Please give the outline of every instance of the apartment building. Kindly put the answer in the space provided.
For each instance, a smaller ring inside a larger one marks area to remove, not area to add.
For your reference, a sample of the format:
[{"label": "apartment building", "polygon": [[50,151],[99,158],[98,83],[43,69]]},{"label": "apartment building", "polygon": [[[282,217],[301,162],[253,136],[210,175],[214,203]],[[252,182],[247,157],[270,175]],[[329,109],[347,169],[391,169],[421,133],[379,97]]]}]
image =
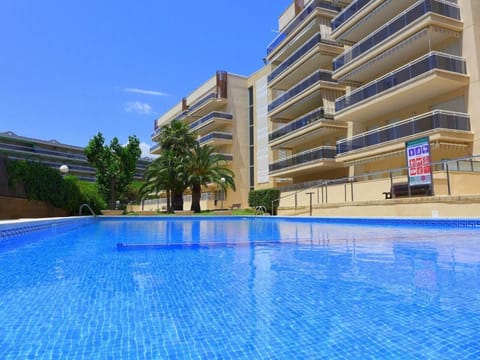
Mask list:
[{"label": "apartment building", "polygon": [[[69,174],[77,177],[82,180],[95,182],[95,169],[89,164],[85,155],[83,147],[74,146],[61,143],[56,140],[44,140],[20,136],[10,131],[0,133],[0,155],[12,160],[26,160],[39,162],[57,170],[63,165],[67,165],[69,169]],[[142,158],[137,161],[137,165],[135,177],[136,180],[141,180],[145,171],[151,160],[147,158]]]},{"label": "apartment building", "polygon": [[[338,202],[383,199],[382,191],[389,190],[393,175],[406,180],[406,167],[405,143],[425,136],[429,139],[432,162],[471,156],[480,153],[479,133],[480,129],[480,0],[295,0],[279,17],[278,35],[267,47],[264,67],[247,77],[220,72],[162,116],[155,121],[154,141],[162,125],[174,119],[182,119],[188,122],[201,141],[208,141],[228,156],[240,191],[231,195],[231,202],[246,203],[248,190],[279,186],[285,194],[310,187],[322,187],[325,181],[342,183],[336,194]],[[358,182],[355,196],[343,184],[364,174],[365,184]],[[317,202],[323,202],[323,187],[320,199],[317,188]],[[446,184],[436,189],[446,194]],[[155,146],[151,153],[159,153]]]},{"label": "apartment building", "polygon": [[268,117],[271,124],[271,130],[267,137],[272,154],[269,166],[269,174],[277,186],[310,182],[320,179],[332,179],[348,176],[348,170],[340,163],[336,161],[336,141],[347,137],[348,121],[335,119],[335,100],[345,94],[345,86],[333,78],[332,67],[333,59],[343,53],[344,47],[331,37],[331,22],[340,12],[339,2],[318,0],[313,0],[308,2],[296,1],[282,14],[279,20],[279,34],[268,47],[266,59],[271,66],[267,84],[270,101],[268,108]]},{"label": "apartment building", "polygon": [[479,29],[480,5],[477,0],[354,0],[332,20],[332,39],[345,44],[345,50],[333,59],[333,79],[346,86],[346,94],[335,101],[335,120],[348,123],[347,137],[337,142],[336,161],[349,168],[349,176],[405,167],[405,142],[420,137],[429,137],[432,162],[468,156],[479,153],[478,132],[480,125],[479,97],[480,93],[479,77],[480,33]]},{"label": "apartment building", "polygon": [[[249,157],[248,100],[247,77],[233,74],[223,71],[217,71],[215,75],[161,116],[154,121],[154,132],[151,140],[157,142],[162,126],[168,125],[172,120],[180,120],[188,123],[190,130],[196,134],[199,145],[208,144],[216,148],[217,152],[223,154],[227,160],[226,166],[230,167],[235,175],[236,191],[230,190],[224,192],[213,184],[203,193],[203,199],[209,209],[228,207],[234,204],[242,204],[247,207],[246,200],[248,196],[250,180]],[[157,143],[151,149],[151,154],[160,154],[160,147]]]}]

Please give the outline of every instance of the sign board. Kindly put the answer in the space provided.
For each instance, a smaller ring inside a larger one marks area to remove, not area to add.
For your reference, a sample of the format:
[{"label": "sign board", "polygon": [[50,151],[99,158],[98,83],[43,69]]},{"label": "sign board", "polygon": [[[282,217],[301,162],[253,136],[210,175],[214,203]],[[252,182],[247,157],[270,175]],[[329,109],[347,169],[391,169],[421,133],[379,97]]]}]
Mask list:
[{"label": "sign board", "polygon": [[432,184],[432,180],[430,150],[429,137],[425,137],[406,142],[406,155],[408,170],[408,176],[409,186]]}]

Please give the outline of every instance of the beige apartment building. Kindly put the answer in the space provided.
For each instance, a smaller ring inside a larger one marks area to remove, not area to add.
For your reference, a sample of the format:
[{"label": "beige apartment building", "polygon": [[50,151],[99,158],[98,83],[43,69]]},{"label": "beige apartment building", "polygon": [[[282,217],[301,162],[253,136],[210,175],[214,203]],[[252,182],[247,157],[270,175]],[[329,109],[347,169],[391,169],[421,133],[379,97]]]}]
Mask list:
[{"label": "beige apartment building", "polygon": [[[249,77],[220,72],[157,120],[155,137],[161,125],[176,118],[186,120],[202,141],[208,141],[230,157],[238,188],[236,193],[227,194],[228,203],[247,205],[248,190],[278,186],[282,191],[281,206],[290,207],[311,202],[315,205],[383,200],[392,183],[407,181],[405,142],[428,137],[435,195],[478,195],[476,174],[480,171],[480,167],[472,156],[480,154],[479,130],[480,126],[480,0],[296,0],[279,17],[278,36],[268,45],[264,67]],[[451,159],[470,158],[461,162]],[[217,193],[212,197],[219,199],[222,195]]]},{"label": "beige apartment building", "polygon": [[[217,209],[229,207],[234,204],[243,204],[247,206],[245,202],[248,198],[249,186],[249,155],[247,118],[248,120],[248,105],[247,78],[222,71],[218,72],[166,113],[155,120],[152,140],[157,141],[162,127],[175,119],[187,122],[191,131],[195,133],[200,144],[208,144],[216,148],[218,153],[223,154],[227,161],[226,165],[235,173],[236,191],[229,190],[225,193],[213,184],[202,195],[202,208]],[[151,154],[160,154],[160,149],[158,145],[151,148]],[[188,209],[188,196],[184,208]]]}]

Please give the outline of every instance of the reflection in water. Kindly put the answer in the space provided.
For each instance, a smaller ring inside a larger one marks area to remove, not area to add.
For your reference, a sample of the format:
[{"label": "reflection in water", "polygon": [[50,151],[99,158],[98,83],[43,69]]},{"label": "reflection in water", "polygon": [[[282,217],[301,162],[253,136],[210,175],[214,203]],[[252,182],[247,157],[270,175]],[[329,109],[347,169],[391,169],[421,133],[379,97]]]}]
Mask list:
[{"label": "reflection in water", "polygon": [[[58,358],[63,354],[76,354],[92,358],[122,358],[126,354],[133,358],[189,358],[468,358],[478,354],[480,319],[480,245],[478,230],[422,230],[406,227],[335,225],[296,220],[277,220],[259,217],[186,220],[132,221],[104,221],[92,228],[85,229],[0,250],[0,313],[2,320],[0,343],[0,357],[28,358],[33,353]],[[127,244],[155,244],[163,246],[117,251],[116,244],[120,242]]]}]

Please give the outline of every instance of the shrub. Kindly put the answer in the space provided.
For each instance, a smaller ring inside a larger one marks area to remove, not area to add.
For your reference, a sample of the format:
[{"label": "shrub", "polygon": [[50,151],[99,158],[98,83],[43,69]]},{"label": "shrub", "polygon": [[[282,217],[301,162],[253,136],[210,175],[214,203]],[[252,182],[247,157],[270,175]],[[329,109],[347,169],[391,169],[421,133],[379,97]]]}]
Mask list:
[{"label": "shrub", "polygon": [[22,184],[27,198],[31,200],[35,200],[44,202],[54,207],[67,210],[70,215],[77,215],[81,204],[88,203],[96,213],[105,208],[107,204],[102,199],[94,184],[80,181],[75,176],[67,176],[63,178],[58,171],[40,163],[23,160],[19,161],[8,161],[7,166],[9,184],[12,188],[17,184]]},{"label": "shrub", "polygon": [[273,215],[277,215],[277,210],[279,203],[278,199],[280,198],[280,190],[272,188],[273,189],[256,190],[252,190],[249,192],[249,196],[248,200],[249,206],[253,207],[260,206],[264,206],[269,213]]},{"label": "shrub", "polygon": [[93,211],[97,214],[102,210],[107,208],[107,204],[100,193],[98,189],[96,184],[91,182],[81,181],[76,178],[76,183],[83,197],[83,202],[77,206],[76,210],[78,213],[79,207],[81,204],[85,203],[89,204]]}]

